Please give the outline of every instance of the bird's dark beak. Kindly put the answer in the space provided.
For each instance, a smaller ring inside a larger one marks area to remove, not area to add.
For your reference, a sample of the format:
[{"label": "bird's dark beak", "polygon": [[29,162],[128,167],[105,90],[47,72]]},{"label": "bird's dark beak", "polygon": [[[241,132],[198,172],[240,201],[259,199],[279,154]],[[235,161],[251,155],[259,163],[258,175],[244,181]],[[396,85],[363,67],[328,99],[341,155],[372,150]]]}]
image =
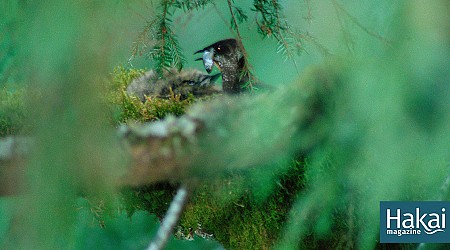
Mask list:
[{"label": "bird's dark beak", "polygon": [[215,74],[211,76],[210,77],[210,82],[212,83],[216,81],[218,81],[216,80],[220,77],[221,73],[216,73],[218,74]]},{"label": "bird's dark beak", "polygon": [[194,53],[194,55],[200,53],[204,52],[206,49],[201,49],[203,50],[199,50]]},{"label": "bird's dark beak", "polygon": [[203,49],[198,51],[193,54],[195,54],[203,52],[203,54],[202,58],[197,58],[196,61],[201,60],[203,60],[204,67],[208,73],[211,73],[212,69],[214,65],[214,60],[213,62],[214,56],[214,51],[211,47],[211,49]]}]

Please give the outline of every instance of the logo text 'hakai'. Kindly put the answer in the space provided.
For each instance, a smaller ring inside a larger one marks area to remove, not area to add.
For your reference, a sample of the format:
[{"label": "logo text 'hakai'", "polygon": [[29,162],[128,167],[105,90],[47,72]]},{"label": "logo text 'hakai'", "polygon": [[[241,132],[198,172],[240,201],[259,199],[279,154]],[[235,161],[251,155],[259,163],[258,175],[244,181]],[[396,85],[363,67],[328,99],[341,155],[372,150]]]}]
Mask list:
[{"label": "logo text 'hakai'", "polygon": [[413,243],[430,242],[443,243],[450,242],[450,230],[446,229],[447,221],[446,212],[450,207],[450,202],[433,202],[380,202],[380,243]]}]

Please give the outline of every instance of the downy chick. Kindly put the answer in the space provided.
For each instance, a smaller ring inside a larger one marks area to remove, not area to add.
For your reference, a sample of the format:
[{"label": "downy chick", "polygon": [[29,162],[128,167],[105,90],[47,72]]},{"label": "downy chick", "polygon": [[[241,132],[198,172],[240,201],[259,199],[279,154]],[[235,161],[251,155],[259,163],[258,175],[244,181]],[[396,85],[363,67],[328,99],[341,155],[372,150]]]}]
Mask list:
[{"label": "downy chick", "polygon": [[189,95],[189,93],[197,97],[208,95],[221,92],[220,87],[214,85],[214,82],[219,78],[220,74],[211,75],[204,74],[198,70],[194,69],[190,70],[183,70],[179,73],[176,69],[172,69],[164,72],[163,78],[159,78],[157,74],[152,70],[145,72],[144,75],[132,81],[127,88],[127,94],[137,96],[144,103],[146,99],[145,96],[163,98],[169,98],[172,94],[179,95],[181,100],[186,99]]}]

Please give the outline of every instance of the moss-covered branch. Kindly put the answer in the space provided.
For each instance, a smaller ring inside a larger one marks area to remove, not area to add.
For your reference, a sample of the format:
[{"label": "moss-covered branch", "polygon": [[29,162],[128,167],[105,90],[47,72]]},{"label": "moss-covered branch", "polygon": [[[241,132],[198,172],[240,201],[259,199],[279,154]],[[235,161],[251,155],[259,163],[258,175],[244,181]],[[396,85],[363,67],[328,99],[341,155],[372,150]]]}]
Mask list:
[{"label": "moss-covered branch", "polygon": [[[119,129],[126,149],[131,156],[132,160],[128,171],[124,178],[118,181],[119,186],[128,185],[141,185],[167,181],[182,181],[188,179],[209,177],[221,174],[232,169],[241,169],[270,163],[299,152],[306,152],[319,143],[325,138],[327,132],[311,134],[311,131],[325,131],[317,127],[322,123],[316,123],[317,119],[325,115],[331,94],[334,88],[334,75],[328,71],[318,69],[308,73],[306,78],[287,88],[270,95],[262,95],[251,97],[224,97],[208,102],[196,104],[183,116],[176,118],[170,116],[163,120],[147,124],[124,126]],[[272,117],[273,113],[277,113],[277,120]]]},{"label": "moss-covered branch", "polygon": [[[297,152],[306,152],[324,140],[326,133],[316,133],[312,135],[309,131],[325,131],[316,127],[320,124],[316,123],[316,119],[325,115],[334,85],[334,76],[329,72],[319,70],[306,74],[313,78],[313,82],[300,81],[286,89],[270,95],[262,95],[251,98],[243,97],[238,98],[226,97],[208,103],[204,103],[193,106],[184,116],[177,118],[171,118],[137,127],[127,127],[122,130],[135,163],[124,182],[135,185],[171,180],[177,181],[191,178],[208,177],[231,169],[252,167],[273,162]],[[273,119],[271,115],[277,113],[277,119]]]}]

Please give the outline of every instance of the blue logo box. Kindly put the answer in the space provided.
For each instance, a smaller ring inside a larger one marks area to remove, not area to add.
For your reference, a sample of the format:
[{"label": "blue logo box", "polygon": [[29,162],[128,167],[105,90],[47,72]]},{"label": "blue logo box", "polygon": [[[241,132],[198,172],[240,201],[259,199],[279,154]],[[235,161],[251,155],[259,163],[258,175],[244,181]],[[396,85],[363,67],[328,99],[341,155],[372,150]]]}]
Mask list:
[{"label": "blue logo box", "polygon": [[450,213],[450,201],[419,201],[415,202],[409,201],[405,202],[395,201],[380,201],[380,243],[450,243],[450,226],[447,213]]}]

